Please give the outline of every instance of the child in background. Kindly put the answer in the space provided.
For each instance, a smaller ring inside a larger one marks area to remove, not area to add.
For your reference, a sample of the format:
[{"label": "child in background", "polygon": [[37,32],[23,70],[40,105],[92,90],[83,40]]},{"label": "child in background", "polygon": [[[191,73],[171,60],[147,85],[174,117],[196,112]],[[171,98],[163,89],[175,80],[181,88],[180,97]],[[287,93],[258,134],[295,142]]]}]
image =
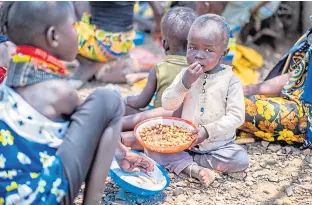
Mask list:
[{"label": "child in background", "polygon": [[190,30],[188,37],[187,61],[190,67],[184,69],[175,79],[171,86],[167,88],[162,97],[162,105],[165,110],[176,110],[182,107],[182,113],[181,118],[188,120],[196,125],[197,129],[192,132],[199,135],[195,146],[188,152],[182,152],[174,154],[161,154],[148,151],[148,155],[160,164],[176,174],[183,172],[200,180],[203,184],[208,185],[215,180],[215,176],[213,170],[224,172],[236,172],[244,170],[248,167],[248,156],[246,151],[238,145],[234,144],[236,129],[244,122],[245,110],[243,91],[239,78],[233,74],[231,67],[220,64],[220,59],[228,53],[229,27],[225,20],[220,16],[212,14],[207,14],[196,19]]},{"label": "child in background", "polygon": [[129,96],[125,99],[126,107],[126,115],[133,114],[140,112],[140,108],[145,108],[150,102],[154,94],[156,94],[155,103],[154,101],[155,108],[161,107],[161,98],[164,91],[173,81],[176,76],[183,68],[187,67],[187,62],[185,57],[187,48],[187,36],[190,28],[192,24],[195,20],[197,16],[196,12],[189,8],[179,7],[169,10],[163,17],[161,22],[162,40],[163,47],[166,53],[166,57],[164,61],[156,65],[150,72],[148,78],[147,84],[144,88],[140,95],[134,96]]},{"label": "child in background", "polygon": [[[142,146],[137,141],[132,131],[140,118],[148,119],[150,114],[148,114],[151,110],[140,112],[140,108],[143,108],[147,106],[155,95],[156,94],[154,105],[156,111],[161,107],[161,98],[164,91],[173,81],[174,79],[182,69],[188,66],[185,55],[186,55],[187,45],[187,37],[192,24],[196,20],[197,14],[192,9],[184,7],[178,7],[168,11],[163,17],[161,23],[161,27],[163,43],[163,47],[167,55],[165,61],[157,65],[150,71],[147,84],[139,96],[130,96],[125,99],[126,109],[126,116],[123,117],[123,131],[128,131],[121,134],[122,142],[127,146],[137,150],[143,150]],[[160,113],[165,115],[172,116],[172,112],[163,110],[161,112],[157,111],[158,115]]]}]

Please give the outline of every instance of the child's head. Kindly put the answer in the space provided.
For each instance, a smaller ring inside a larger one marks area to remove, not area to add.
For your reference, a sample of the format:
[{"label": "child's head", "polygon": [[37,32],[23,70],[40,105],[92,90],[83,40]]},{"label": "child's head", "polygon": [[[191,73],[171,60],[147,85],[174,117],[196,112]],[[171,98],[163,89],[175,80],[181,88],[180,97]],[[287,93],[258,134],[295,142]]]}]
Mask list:
[{"label": "child's head", "polygon": [[27,45],[40,48],[48,52],[59,59],[66,61],[70,61],[74,60],[77,54],[78,46],[78,37],[73,25],[76,21],[74,9],[70,2],[40,1],[29,1],[25,2],[19,1],[21,2],[5,2],[1,9],[0,29],[2,33],[6,34],[11,41],[18,45]]},{"label": "child's head", "polygon": [[183,7],[178,7],[171,9],[162,17],[161,25],[161,29],[163,42],[163,47],[167,54],[178,55],[176,54],[181,54],[185,55],[187,48],[187,37],[190,29],[193,23],[197,17],[197,15],[195,11],[189,8]]},{"label": "child's head", "polygon": [[227,47],[229,39],[230,28],[227,22],[221,16],[213,14],[208,14],[200,16],[196,19],[191,28],[188,36],[188,40],[187,59],[189,65],[195,62],[199,62],[203,66],[204,72],[210,71],[218,65],[220,61],[220,59],[228,53],[228,49]]}]

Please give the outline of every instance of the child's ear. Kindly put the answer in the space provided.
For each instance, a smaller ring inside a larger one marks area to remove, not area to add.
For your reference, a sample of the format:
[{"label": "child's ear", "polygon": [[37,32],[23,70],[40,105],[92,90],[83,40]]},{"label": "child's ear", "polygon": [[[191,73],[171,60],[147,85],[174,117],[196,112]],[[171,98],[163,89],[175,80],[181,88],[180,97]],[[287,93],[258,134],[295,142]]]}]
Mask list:
[{"label": "child's ear", "polygon": [[226,48],[223,53],[222,56],[223,57],[225,57],[229,52],[229,48]]},{"label": "child's ear", "polygon": [[166,40],[164,39],[162,39],[162,45],[164,50],[167,51],[169,50],[169,46]]},{"label": "child's ear", "polygon": [[49,27],[46,33],[47,43],[48,41],[49,46],[53,47],[54,48],[58,47],[59,45],[59,35],[58,35],[56,30],[54,26],[50,26],[52,27]]}]

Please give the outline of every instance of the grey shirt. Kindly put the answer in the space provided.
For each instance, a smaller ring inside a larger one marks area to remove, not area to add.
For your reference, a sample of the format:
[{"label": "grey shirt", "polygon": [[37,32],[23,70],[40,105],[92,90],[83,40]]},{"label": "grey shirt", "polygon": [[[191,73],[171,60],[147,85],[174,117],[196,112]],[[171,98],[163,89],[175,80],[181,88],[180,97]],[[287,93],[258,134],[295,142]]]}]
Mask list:
[{"label": "grey shirt", "polygon": [[129,31],[133,29],[133,15],[134,3],[136,2],[130,1],[91,1],[90,4],[92,17],[91,18],[91,23],[96,25],[102,29],[103,30],[110,32],[124,32]]}]

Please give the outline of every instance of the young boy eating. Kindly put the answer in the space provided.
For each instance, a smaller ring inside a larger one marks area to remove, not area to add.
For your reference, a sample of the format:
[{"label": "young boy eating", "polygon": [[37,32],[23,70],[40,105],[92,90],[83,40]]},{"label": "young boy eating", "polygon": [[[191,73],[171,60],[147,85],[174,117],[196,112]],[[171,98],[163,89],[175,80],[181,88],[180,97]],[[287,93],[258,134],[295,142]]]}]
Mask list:
[{"label": "young boy eating", "polygon": [[164,109],[173,111],[182,108],[182,113],[181,118],[188,120],[196,125],[197,129],[192,132],[199,135],[195,146],[188,152],[184,152],[173,154],[161,154],[149,152],[147,154],[170,171],[178,174],[182,172],[196,178],[206,185],[209,185],[215,178],[213,170],[224,172],[236,172],[244,170],[248,167],[248,156],[246,151],[238,145],[234,144],[236,130],[244,121],[245,112],[243,90],[238,77],[233,74],[231,67],[220,64],[221,58],[227,54],[228,50],[227,46],[229,39],[229,34],[230,30],[228,25],[222,17],[212,14],[207,14],[197,18],[191,28],[188,37],[187,61],[189,66],[181,71],[172,84],[167,88],[162,97],[162,105]]}]

